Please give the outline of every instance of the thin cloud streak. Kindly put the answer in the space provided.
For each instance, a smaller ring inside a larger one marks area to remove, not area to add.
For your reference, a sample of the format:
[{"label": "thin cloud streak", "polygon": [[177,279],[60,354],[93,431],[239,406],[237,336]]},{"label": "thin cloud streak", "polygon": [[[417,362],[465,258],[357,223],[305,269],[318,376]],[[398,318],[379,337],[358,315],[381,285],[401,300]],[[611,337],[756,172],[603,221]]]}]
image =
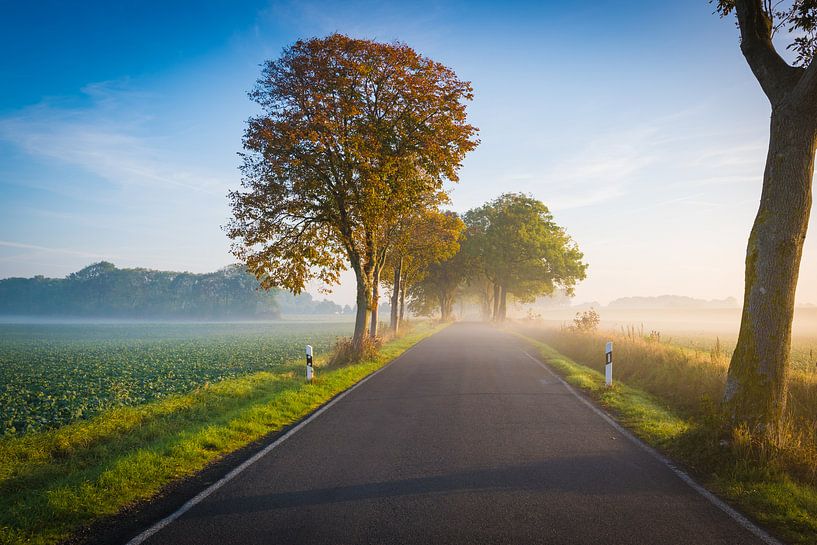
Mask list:
[{"label": "thin cloud streak", "polygon": [[90,107],[67,107],[47,102],[32,106],[0,120],[0,138],[13,144],[32,156],[54,159],[83,169],[119,186],[135,186],[145,188],[160,187],[168,185],[209,195],[223,197],[229,184],[227,180],[213,176],[190,165],[179,163],[166,148],[173,139],[173,134],[149,138],[139,134],[151,128],[152,117],[138,114],[139,105],[134,106],[133,100],[145,96],[125,91],[121,94],[106,82],[84,87],[84,92],[93,100]]},{"label": "thin cloud streak", "polygon": [[529,189],[535,189],[536,193],[549,196],[547,201],[553,210],[564,210],[597,205],[625,196],[633,190],[633,184],[643,172],[667,156],[667,147],[676,139],[663,137],[662,127],[669,121],[676,118],[680,113],[674,116],[668,116],[625,130],[613,130],[597,136],[570,156],[563,159],[537,176],[516,173],[514,180],[525,180],[524,185]]},{"label": "thin cloud streak", "polygon": [[115,258],[118,256],[105,256],[100,254],[63,248],[55,248],[18,242],[10,241],[0,240],[0,247],[5,247],[19,249],[33,250],[43,252],[63,254],[85,257],[106,259],[107,258]]}]

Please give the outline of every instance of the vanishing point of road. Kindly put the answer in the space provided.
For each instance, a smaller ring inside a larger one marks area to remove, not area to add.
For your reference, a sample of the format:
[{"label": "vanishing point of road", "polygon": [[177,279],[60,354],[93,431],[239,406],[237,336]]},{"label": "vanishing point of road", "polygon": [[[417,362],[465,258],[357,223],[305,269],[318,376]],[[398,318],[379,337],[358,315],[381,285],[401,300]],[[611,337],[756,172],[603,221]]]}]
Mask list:
[{"label": "vanishing point of road", "polygon": [[680,479],[669,467],[624,436],[567,389],[554,375],[528,354],[534,352],[513,337],[483,324],[455,324],[422,342],[306,424],[235,477],[144,541],[148,544],[454,544],[695,544],[761,544],[759,539]]}]

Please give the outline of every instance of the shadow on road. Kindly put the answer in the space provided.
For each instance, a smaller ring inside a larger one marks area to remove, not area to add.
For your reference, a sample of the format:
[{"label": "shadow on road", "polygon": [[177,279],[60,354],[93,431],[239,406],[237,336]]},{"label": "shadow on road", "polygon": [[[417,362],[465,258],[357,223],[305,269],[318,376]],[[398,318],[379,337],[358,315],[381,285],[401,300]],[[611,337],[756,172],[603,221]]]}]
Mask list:
[{"label": "shadow on road", "polygon": [[520,491],[547,493],[561,491],[572,493],[599,495],[606,494],[635,493],[633,486],[645,483],[625,481],[611,472],[601,479],[599,469],[610,464],[610,457],[602,454],[567,458],[548,458],[540,463],[524,465],[482,469],[448,474],[345,486],[241,497],[221,500],[212,499],[191,513],[194,517],[210,517],[216,515],[264,511],[415,495],[441,495],[473,492]]}]

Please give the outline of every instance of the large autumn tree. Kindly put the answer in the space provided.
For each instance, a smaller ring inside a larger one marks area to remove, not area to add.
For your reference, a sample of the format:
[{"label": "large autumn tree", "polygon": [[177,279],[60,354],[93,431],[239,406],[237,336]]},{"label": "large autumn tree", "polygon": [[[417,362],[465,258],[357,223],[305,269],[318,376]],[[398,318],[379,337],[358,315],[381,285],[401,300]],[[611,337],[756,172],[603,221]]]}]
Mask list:
[{"label": "large autumn tree", "polygon": [[561,226],[556,224],[548,208],[540,201],[524,194],[506,193],[494,200],[465,214],[467,229],[463,252],[469,254],[493,287],[493,320],[503,321],[507,313],[507,301],[509,293],[522,301],[529,301],[540,295],[550,295],[559,287],[571,294],[576,282],[585,278],[587,265],[583,261],[583,255],[576,244]]},{"label": "large autumn tree", "polygon": [[[817,63],[812,62],[817,42],[817,0],[799,0],[783,2],[768,0],[718,0],[717,5],[721,15],[735,14],[740,31],[740,46],[742,53],[771,105],[770,138],[759,208],[749,239],[746,256],[744,303],[738,341],[730,363],[724,401],[735,425],[741,424],[772,441],[778,441],[779,426],[785,409],[795,294],[801,258],[812,202],[812,183],[817,133]],[[790,65],[776,50],[772,37],[781,31],[793,37],[788,46],[796,58]]]},{"label": "large autumn tree", "polygon": [[417,202],[429,202],[441,191],[445,180],[455,181],[465,154],[477,145],[475,128],[466,122],[466,102],[473,97],[470,83],[460,80],[452,70],[400,43],[381,43],[334,34],[325,38],[302,40],[285,49],[280,58],[266,62],[260,79],[249,96],[262,107],[262,114],[249,119],[243,142],[242,189],[229,194],[233,215],[226,229],[233,241],[232,251],[266,287],[279,286],[299,293],[314,278],[328,285],[336,283],[341,271],[351,266],[357,281],[357,312],[353,340],[358,349],[362,344],[372,304],[372,294],[389,249],[389,232],[398,219],[416,208]]}]

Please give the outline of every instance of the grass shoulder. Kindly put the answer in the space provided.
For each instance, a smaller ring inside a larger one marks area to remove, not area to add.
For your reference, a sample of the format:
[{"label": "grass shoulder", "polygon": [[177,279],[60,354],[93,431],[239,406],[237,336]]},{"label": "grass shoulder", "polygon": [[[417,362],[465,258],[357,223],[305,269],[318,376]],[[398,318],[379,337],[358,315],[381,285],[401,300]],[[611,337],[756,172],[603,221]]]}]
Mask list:
[{"label": "grass shoulder", "polygon": [[612,387],[605,387],[603,374],[564,355],[547,344],[515,330],[508,330],[535,348],[544,361],[570,384],[580,389],[612,414],[623,425],[644,441],[680,463],[707,487],[736,505],[746,514],[788,542],[795,543],[814,543],[817,539],[817,486],[781,465],[762,460],[744,444],[737,442],[731,447],[721,446],[719,423],[704,411],[694,413],[682,410],[676,401],[617,380]]},{"label": "grass shoulder", "polygon": [[79,529],[157,495],[163,488],[179,479],[193,475],[228,454],[300,420],[335,396],[396,358],[414,344],[440,330],[443,326],[421,324],[403,336],[385,343],[374,357],[349,365],[326,367],[327,359],[316,362],[316,378],[309,384],[303,378],[303,364],[291,364],[271,372],[260,372],[207,385],[187,394],[174,396],[140,406],[117,408],[89,420],[73,423],[54,430],[0,440],[0,543],[55,543],[67,539]]}]

